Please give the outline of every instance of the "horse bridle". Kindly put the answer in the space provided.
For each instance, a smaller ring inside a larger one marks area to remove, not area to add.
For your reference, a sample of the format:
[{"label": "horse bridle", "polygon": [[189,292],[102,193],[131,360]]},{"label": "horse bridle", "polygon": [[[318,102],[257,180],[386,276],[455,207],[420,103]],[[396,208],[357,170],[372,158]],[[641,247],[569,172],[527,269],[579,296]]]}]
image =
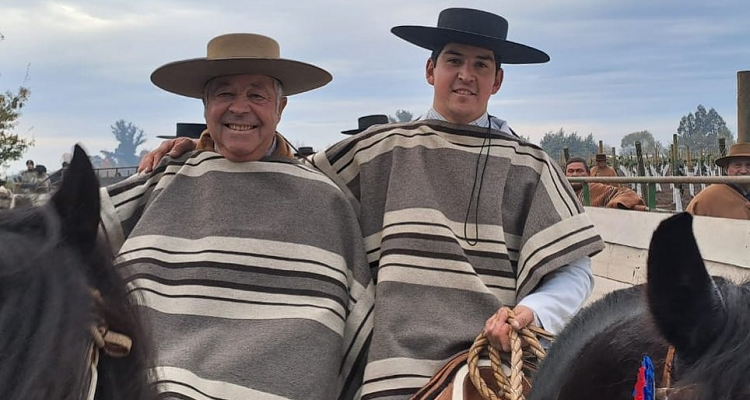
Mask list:
[{"label": "horse bridle", "polygon": [[[97,371],[100,352],[104,352],[106,356],[117,358],[125,357],[129,355],[132,345],[132,339],[126,335],[109,330],[107,325],[103,318],[98,318],[97,322],[90,326],[91,341],[88,347],[86,355],[88,374],[89,375],[87,388],[84,399],[87,400],[93,400],[95,396],[98,380],[98,373]],[[104,304],[103,298],[98,290],[91,290],[92,297],[94,297],[97,308],[102,308]]]},{"label": "horse bridle", "polygon": [[654,396],[656,400],[668,400],[669,394],[673,389],[672,386],[672,376],[674,368],[675,352],[675,346],[670,345],[667,351],[665,358],[664,368],[661,381],[663,386],[655,390]]}]

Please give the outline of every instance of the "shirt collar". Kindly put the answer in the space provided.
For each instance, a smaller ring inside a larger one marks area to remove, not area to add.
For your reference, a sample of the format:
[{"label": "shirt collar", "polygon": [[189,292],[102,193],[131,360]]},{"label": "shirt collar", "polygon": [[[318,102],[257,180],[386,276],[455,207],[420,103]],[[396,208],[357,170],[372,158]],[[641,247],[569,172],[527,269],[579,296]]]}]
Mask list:
[{"label": "shirt collar", "polygon": [[[507,122],[498,118],[491,116],[485,111],[480,117],[465,125],[470,125],[485,128],[487,128],[491,122],[491,128],[508,134],[512,134]],[[447,121],[441,114],[431,107],[424,115],[421,119],[430,120],[430,119],[434,120]]]},{"label": "shirt collar", "polygon": [[265,156],[269,156],[273,154],[276,151],[277,147],[277,138],[275,132],[272,145],[269,148],[265,154]]},{"label": "shirt collar", "polygon": [[[274,135],[273,141],[271,145],[267,151],[265,152],[264,156],[271,156],[276,151],[277,147],[277,137],[275,132]],[[214,144],[214,149],[213,151],[218,153],[215,142]]]}]

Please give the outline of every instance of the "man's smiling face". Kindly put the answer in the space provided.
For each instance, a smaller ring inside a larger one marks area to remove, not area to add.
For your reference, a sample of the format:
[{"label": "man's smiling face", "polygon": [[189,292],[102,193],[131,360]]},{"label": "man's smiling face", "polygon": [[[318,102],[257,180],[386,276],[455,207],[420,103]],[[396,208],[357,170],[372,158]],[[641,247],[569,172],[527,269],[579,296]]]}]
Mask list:
[{"label": "man's smiling face", "polygon": [[436,61],[429,59],[426,68],[426,79],[434,88],[433,108],[450,122],[464,124],[472,122],[486,112],[489,98],[498,91],[502,83],[503,73],[502,69],[496,69],[494,53],[490,50],[469,45],[454,43],[449,43],[443,48]]},{"label": "man's smiling face", "polygon": [[261,160],[272,145],[275,132],[287,99],[280,97],[274,79],[265,75],[233,75],[217,77],[207,83],[204,99],[205,107],[204,113],[208,129],[218,152],[231,161],[239,162]]}]

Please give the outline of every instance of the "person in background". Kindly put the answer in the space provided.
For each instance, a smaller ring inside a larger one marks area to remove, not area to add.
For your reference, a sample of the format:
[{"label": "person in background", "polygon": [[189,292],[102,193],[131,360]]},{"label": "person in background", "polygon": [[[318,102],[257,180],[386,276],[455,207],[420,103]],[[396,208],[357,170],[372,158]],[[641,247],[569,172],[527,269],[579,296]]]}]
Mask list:
[{"label": "person in background", "polygon": [[38,180],[39,175],[37,172],[34,161],[30,159],[26,161],[26,165],[27,169],[22,172],[20,175],[21,190],[25,191],[33,191]]},{"label": "person in background", "polygon": [[[711,185],[701,191],[692,199],[685,210],[694,215],[735,219],[750,220],[750,184],[719,183]],[[719,158],[714,162],[724,170],[727,176],[750,176],[750,143],[745,142],[732,145],[727,156]]]},{"label": "person in background", "polygon": [[607,158],[606,154],[598,153],[595,157],[595,164],[590,170],[590,176],[610,177],[614,177],[618,176],[615,170],[607,164]]},{"label": "person in background", "polygon": [[[645,211],[647,208],[642,198],[634,191],[629,188],[609,185],[601,183],[592,182],[588,184],[590,200],[590,206]],[[573,157],[567,161],[565,172],[566,176],[571,177],[585,177],[590,176],[588,166],[583,158]],[[579,200],[582,204],[584,203],[582,183],[573,183],[572,186]]]}]

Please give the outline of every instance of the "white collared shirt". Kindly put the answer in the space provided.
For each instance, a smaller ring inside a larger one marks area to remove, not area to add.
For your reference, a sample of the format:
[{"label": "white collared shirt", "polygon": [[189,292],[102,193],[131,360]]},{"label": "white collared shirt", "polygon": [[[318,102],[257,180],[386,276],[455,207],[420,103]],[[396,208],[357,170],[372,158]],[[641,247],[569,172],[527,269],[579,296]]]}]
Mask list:
[{"label": "white collared shirt", "polygon": [[[486,111],[484,114],[475,120],[466,125],[471,125],[486,128],[491,122],[492,126],[492,129],[504,132],[510,135],[516,136],[509,127],[506,121],[492,116],[491,117]],[[430,108],[420,119],[430,119],[435,120],[446,121],[448,120],[433,108]]]}]

